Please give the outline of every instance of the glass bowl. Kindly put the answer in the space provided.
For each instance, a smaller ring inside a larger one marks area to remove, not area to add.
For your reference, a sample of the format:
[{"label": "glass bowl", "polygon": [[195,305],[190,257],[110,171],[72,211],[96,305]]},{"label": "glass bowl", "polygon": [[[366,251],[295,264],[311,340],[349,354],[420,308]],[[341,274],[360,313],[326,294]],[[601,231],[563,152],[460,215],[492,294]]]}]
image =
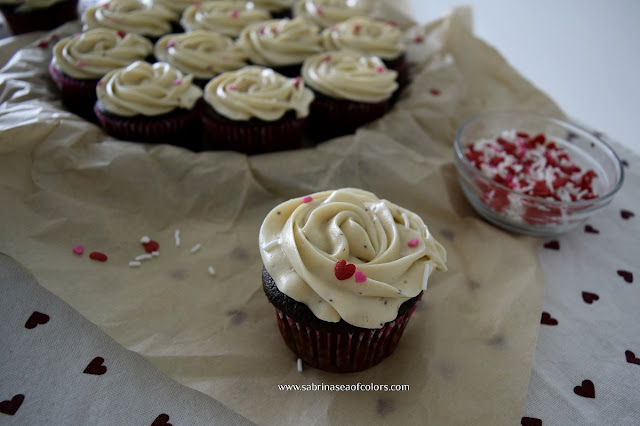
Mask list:
[{"label": "glass bowl", "polygon": [[[458,129],[455,139],[455,162],[461,187],[470,204],[486,220],[508,231],[535,236],[551,236],[566,232],[583,222],[594,213],[608,205],[622,184],[624,177],[621,161],[611,147],[595,134],[575,124],[559,119],[528,112],[491,111],[479,114],[469,119]],[[512,163],[516,157],[508,155],[517,151],[522,160],[515,173],[513,165],[506,173],[506,167],[499,162]],[[499,155],[503,146],[507,147],[502,156],[509,157],[509,161],[498,159],[492,164],[483,160],[491,155]],[[573,182],[588,172],[591,177],[584,177],[583,188],[588,188],[576,195],[577,189]],[[549,140],[554,142],[553,160],[547,161],[545,150],[552,149]],[[570,185],[558,178],[563,171],[572,176]],[[488,141],[496,141],[500,136],[502,145],[485,148]],[[535,136],[542,134],[546,138],[543,145],[538,137],[539,150],[535,148]],[[528,185],[520,172],[529,174],[532,178]],[[481,147],[488,156],[479,157],[472,151],[481,151]],[[536,161],[524,160],[525,152],[528,157],[535,156]],[[587,199],[583,199],[587,191],[594,191]],[[556,158],[560,151],[566,151],[561,159]],[[557,189],[556,185],[565,186],[570,189]],[[568,168],[570,163],[574,164],[577,168]],[[530,191],[535,187],[535,195]]]}]

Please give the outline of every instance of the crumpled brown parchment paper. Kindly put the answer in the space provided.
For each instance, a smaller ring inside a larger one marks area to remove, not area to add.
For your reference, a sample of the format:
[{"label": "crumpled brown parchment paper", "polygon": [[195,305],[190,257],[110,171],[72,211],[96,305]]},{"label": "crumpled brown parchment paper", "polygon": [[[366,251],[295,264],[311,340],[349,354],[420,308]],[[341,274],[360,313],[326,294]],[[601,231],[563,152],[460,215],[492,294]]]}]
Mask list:
[{"label": "crumpled brown parchment paper", "polygon": [[[537,258],[537,240],[506,233],[482,221],[466,201],[457,185],[452,146],[455,129],[472,114],[488,108],[514,108],[561,114],[552,101],[512,69],[496,51],[473,35],[469,9],[454,9],[451,14],[426,25],[413,25],[408,31],[412,81],[390,113],[355,134],[323,143],[314,148],[252,157],[230,152],[193,153],[176,147],[145,145],[110,139],[100,129],[63,110],[45,68],[51,51],[31,44],[14,55],[0,74],[0,250],[26,265],[45,286],[127,348],[137,352],[178,382],[206,393],[258,424],[452,424],[515,425],[522,415],[543,302],[544,280]],[[360,373],[338,375],[310,369],[298,373],[295,358],[280,338],[274,312],[262,292],[257,237],[262,218],[277,202],[306,193],[347,186],[364,188],[420,214],[447,251],[449,272],[433,274],[429,287],[396,352],[377,367]],[[409,392],[279,391],[277,384],[409,384]],[[139,239],[145,234],[160,243],[160,255],[133,269],[127,263],[143,252]],[[89,260],[88,253],[95,250],[110,256],[106,263]],[[58,31],[69,34],[79,28],[70,23]],[[86,249],[81,257],[71,252],[78,244]],[[174,231],[180,230],[180,246],[175,246]],[[215,277],[208,274],[208,266],[215,267]]]}]

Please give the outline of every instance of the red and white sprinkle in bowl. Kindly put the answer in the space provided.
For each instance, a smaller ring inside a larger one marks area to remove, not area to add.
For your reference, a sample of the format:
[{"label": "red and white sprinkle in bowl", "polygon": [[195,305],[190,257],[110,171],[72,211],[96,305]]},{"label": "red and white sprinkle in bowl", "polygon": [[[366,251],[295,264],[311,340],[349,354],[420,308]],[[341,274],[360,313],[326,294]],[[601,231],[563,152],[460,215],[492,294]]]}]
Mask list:
[{"label": "red and white sprinkle in bowl", "polygon": [[495,111],[478,114],[467,121],[459,128],[455,138],[455,161],[462,190],[473,207],[486,220],[509,231],[536,236],[549,236],[563,233],[583,222],[594,213],[608,204],[622,185],[624,174],[621,162],[613,149],[596,134],[572,123],[555,118],[526,112]]}]

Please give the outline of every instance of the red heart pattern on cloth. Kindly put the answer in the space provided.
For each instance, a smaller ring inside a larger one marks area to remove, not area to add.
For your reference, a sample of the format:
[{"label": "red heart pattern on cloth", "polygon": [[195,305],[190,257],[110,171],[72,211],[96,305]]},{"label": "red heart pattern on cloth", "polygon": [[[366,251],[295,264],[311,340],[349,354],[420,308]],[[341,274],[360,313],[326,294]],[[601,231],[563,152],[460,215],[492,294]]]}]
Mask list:
[{"label": "red heart pattern on cloth", "polygon": [[155,419],[151,425],[152,426],[173,426],[169,421],[170,418],[168,414],[162,413]]},{"label": "red heart pattern on cloth", "polygon": [[590,304],[591,304],[595,301],[599,300],[599,295],[598,295],[594,293],[583,291],[582,293],[582,297],[585,303]]},{"label": "red heart pattern on cloth", "polygon": [[547,325],[554,326],[558,325],[558,320],[554,318],[547,312],[543,312],[541,318],[541,324]]},{"label": "red heart pattern on cloth", "polygon": [[595,398],[595,387],[592,381],[588,380],[583,380],[581,385],[574,387],[574,393],[585,398]]},{"label": "red heart pattern on cloth", "polygon": [[624,279],[627,283],[633,283],[633,275],[631,272],[624,270],[617,270],[617,275],[618,275]]},{"label": "red heart pattern on cloth", "polygon": [[83,373],[87,374],[96,375],[102,375],[106,373],[107,367],[103,365],[104,361],[103,357],[96,357],[88,364]]},{"label": "red heart pattern on cloth", "polygon": [[13,398],[9,400],[5,400],[0,402],[0,413],[12,416],[16,413],[22,404],[25,398],[24,394],[16,394]]},{"label": "red heart pattern on cloth", "polygon": [[542,420],[537,418],[526,417],[522,417],[521,422],[521,426],[542,426]]},{"label": "red heart pattern on cloth", "polygon": [[34,311],[27,320],[25,324],[25,328],[30,329],[32,329],[40,325],[46,324],[50,319],[49,315],[36,311]]},{"label": "red heart pattern on cloth", "polygon": [[552,240],[550,241],[549,241],[544,244],[544,248],[555,250],[559,250],[560,248],[560,243],[556,240]]},{"label": "red heart pattern on cloth", "polygon": [[626,350],[625,353],[626,361],[629,363],[633,364],[640,365],[640,358],[636,357],[635,353],[630,350]]},{"label": "red heart pattern on cloth", "polygon": [[599,230],[595,228],[591,225],[587,224],[586,226],[585,224],[584,231],[586,233],[599,234]]},{"label": "red heart pattern on cloth", "polygon": [[621,218],[627,220],[635,216],[635,214],[631,211],[623,209],[620,212]]},{"label": "red heart pattern on cloth", "polygon": [[344,280],[348,279],[355,274],[356,270],[356,266],[353,264],[348,264],[345,260],[341,259],[335,264],[334,271],[335,275],[338,280]]}]

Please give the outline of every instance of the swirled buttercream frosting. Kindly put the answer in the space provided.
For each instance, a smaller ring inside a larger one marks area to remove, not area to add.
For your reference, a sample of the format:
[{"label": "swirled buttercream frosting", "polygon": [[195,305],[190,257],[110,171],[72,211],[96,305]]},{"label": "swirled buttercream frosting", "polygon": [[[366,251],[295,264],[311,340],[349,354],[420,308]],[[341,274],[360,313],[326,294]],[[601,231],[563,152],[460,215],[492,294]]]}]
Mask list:
[{"label": "swirled buttercream frosting", "polygon": [[128,34],[105,28],[97,28],[61,39],[53,48],[52,63],[56,68],[72,78],[83,80],[97,80],[113,69],[124,67],[137,60],[145,60],[152,52],[152,43],[147,39],[136,34]]},{"label": "swirled buttercream frosting", "polygon": [[186,8],[200,1],[201,0],[152,0],[155,2],[160,4],[170,10],[174,12],[179,16],[181,15]]},{"label": "swirled buttercream frosting", "polygon": [[252,0],[256,7],[276,12],[285,10],[290,8],[294,5],[294,0]]},{"label": "swirled buttercream frosting", "polygon": [[298,118],[306,117],[309,113],[309,107],[314,97],[312,91],[308,89],[300,78],[288,78],[268,68],[257,66],[248,66],[239,70],[223,73],[215,77],[206,85],[204,93],[204,99],[217,113],[232,120],[245,121],[255,118],[265,121],[275,121],[281,118],[289,111],[294,111]]},{"label": "swirled buttercream frosting", "polygon": [[222,34],[210,31],[198,30],[190,32],[166,35],[159,39],[154,45],[154,54],[158,60],[169,63],[183,72],[193,74],[195,78],[208,79],[220,73],[241,68],[246,65],[246,56],[231,38]]},{"label": "swirled buttercream frosting", "polygon": [[120,68],[109,72],[99,81],[96,90],[98,100],[108,112],[121,116],[133,116],[137,115],[154,116],[165,114],[179,108],[191,110],[198,100],[202,95],[202,90],[192,83],[193,76],[183,73],[167,63],[159,62],[152,64],[142,61],[137,61],[124,68]]},{"label": "swirled buttercream frosting", "polygon": [[324,29],[322,33],[322,40],[325,50],[333,50],[350,49],[365,54],[377,56],[385,60],[395,59],[405,52],[405,48],[402,32],[395,25],[365,17],[354,17],[347,20]]},{"label": "swirled buttercream frosting", "polygon": [[378,328],[397,317],[400,305],[422,291],[431,272],[436,269],[445,270],[446,254],[444,248],[433,237],[419,216],[386,200],[381,200],[371,193],[354,187],[317,193],[284,202],[273,209],[264,219],[259,234],[260,251],[265,268],[272,277],[280,291],[297,301],[306,304],[318,319],[335,323],[341,320],[361,328]]},{"label": "swirled buttercream frosting", "polygon": [[294,6],[294,15],[303,17],[309,21],[318,25],[323,28],[346,20],[354,16],[367,16],[371,14],[375,5],[375,0],[299,0]]},{"label": "swirled buttercream frosting", "polygon": [[238,43],[253,63],[268,66],[283,66],[301,64],[309,56],[323,51],[319,30],[317,26],[310,24],[302,18],[270,20],[252,24],[243,29],[238,39]]},{"label": "swirled buttercream frosting", "polygon": [[220,0],[216,1],[207,1],[190,6],[183,12],[180,22],[186,31],[192,31],[199,29],[214,31],[233,37],[237,37],[245,26],[251,23],[270,19],[272,15],[265,9],[257,8],[252,2],[246,1],[237,1]]},{"label": "swirled buttercream frosting", "polygon": [[398,86],[396,82],[397,72],[387,69],[381,59],[375,56],[363,55],[354,51],[345,50],[343,51],[332,51],[311,56],[305,60],[302,69],[302,75],[306,83],[312,88],[325,95],[335,98],[367,103],[376,103],[389,99]]},{"label": "swirled buttercream frosting", "polygon": [[154,37],[158,37],[171,32],[171,22],[177,21],[178,15],[174,12],[159,4],[149,0],[111,0],[104,3],[86,9],[82,15],[83,29],[87,30],[102,27]]}]

